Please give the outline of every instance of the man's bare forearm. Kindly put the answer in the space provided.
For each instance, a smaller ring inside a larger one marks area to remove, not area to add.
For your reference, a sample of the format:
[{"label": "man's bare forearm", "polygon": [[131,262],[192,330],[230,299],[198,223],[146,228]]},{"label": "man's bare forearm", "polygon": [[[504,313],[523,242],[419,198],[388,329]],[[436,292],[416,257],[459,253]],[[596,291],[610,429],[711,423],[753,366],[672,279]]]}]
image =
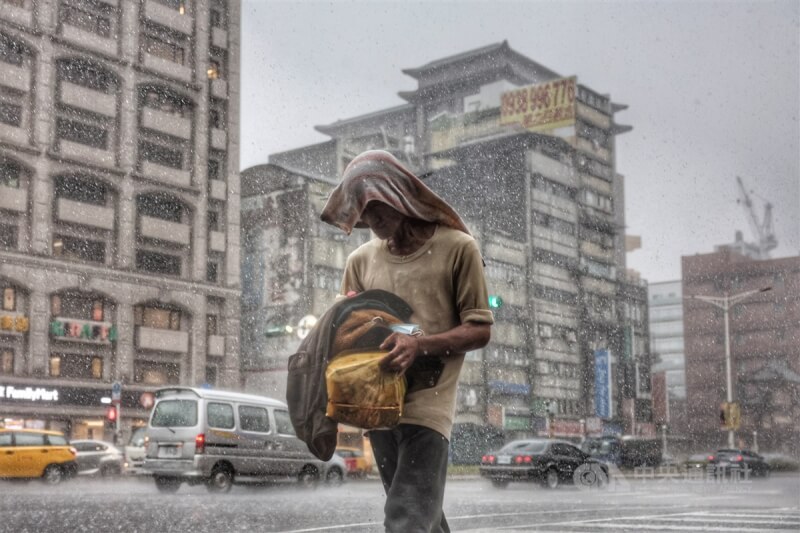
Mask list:
[{"label": "man's bare forearm", "polygon": [[418,337],[419,347],[418,356],[434,355],[444,357],[482,348],[489,342],[491,335],[491,325],[485,323],[467,322],[447,331],[433,335],[425,335]]}]

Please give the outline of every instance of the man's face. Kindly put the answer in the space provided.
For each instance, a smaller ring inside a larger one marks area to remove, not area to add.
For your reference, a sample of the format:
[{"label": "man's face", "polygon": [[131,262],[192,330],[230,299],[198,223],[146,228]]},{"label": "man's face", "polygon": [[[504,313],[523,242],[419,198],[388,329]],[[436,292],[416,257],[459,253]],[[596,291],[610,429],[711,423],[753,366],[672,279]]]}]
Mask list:
[{"label": "man's face", "polygon": [[361,221],[368,225],[373,232],[382,240],[387,239],[395,234],[399,228],[404,218],[404,215],[388,205],[381,202],[371,201],[367,205],[361,215]]}]

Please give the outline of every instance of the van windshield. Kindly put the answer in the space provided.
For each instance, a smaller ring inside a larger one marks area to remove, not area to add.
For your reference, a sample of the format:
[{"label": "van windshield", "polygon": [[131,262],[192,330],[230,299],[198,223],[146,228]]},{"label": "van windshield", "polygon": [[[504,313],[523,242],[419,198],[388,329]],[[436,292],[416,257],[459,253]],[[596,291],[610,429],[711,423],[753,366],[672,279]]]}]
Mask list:
[{"label": "van windshield", "polygon": [[146,428],[142,427],[138,427],[140,428],[135,429],[131,435],[128,445],[135,447],[142,447],[144,444],[144,440]]},{"label": "van windshield", "polygon": [[198,412],[197,401],[193,400],[161,400],[155,407],[151,422],[151,427],[193,427],[197,425],[198,417]]}]

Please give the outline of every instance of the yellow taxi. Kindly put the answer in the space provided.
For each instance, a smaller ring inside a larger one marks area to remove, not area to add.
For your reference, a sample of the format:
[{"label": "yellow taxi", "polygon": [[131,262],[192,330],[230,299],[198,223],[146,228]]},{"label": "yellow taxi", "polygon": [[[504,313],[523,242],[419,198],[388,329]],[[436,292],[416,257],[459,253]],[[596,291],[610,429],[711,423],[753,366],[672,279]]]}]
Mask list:
[{"label": "yellow taxi", "polygon": [[62,433],[54,431],[27,429],[6,429],[0,428],[0,478],[11,479],[23,479],[40,478],[49,484],[57,484],[66,479],[75,475],[77,471],[77,464],[76,460],[77,452],[69,443]]},{"label": "yellow taxi", "polygon": [[338,447],[335,452],[344,459],[347,470],[348,476],[355,477],[364,478],[371,472],[373,467],[371,458],[365,454],[363,450],[355,447]]}]

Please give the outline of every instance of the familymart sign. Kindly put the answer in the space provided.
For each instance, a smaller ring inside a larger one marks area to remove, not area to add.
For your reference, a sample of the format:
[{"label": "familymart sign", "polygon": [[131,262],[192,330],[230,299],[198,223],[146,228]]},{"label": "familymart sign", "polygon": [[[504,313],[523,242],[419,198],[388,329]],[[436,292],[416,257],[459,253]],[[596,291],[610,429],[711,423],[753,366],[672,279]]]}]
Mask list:
[{"label": "familymart sign", "polygon": [[22,388],[11,386],[0,385],[0,399],[38,402],[57,402],[59,399],[59,393],[58,389],[49,389],[41,387],[26,387]]}]

